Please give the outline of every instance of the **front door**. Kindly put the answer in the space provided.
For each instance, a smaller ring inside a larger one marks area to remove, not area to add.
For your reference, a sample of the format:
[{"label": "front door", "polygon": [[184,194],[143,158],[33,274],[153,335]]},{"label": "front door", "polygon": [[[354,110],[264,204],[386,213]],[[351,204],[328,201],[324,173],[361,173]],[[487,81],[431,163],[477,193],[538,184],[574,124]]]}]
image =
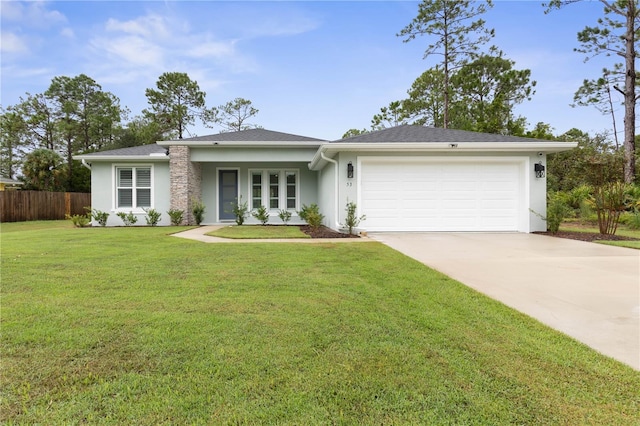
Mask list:
[{"label": "front door", "polygon": [[219,221],[236,219],[232,210],[233,204],[237,202],[238,192],[238,170],[219,170],[218,174],[219,194],[218,206],[219,210]]}]

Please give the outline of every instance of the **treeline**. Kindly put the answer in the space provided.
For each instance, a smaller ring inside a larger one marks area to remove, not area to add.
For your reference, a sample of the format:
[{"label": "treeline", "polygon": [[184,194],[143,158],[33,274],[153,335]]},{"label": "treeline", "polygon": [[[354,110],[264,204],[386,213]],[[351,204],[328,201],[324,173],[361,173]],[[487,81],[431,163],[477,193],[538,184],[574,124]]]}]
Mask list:
[{"label": "treeline", "polygon": [[257,127],[247,121],[258,113],[249,100],[238,98],[216,107],[206,107],[206,94],[186,73],[172,72],[160,75],[155,88],[145,90],[149,106],[139,115],[130,117],[130,109],[121,105],[118,97],[106,91],[93,79],[83,74],[74,77],[60,76],[53,78],[49,87],[42,93],[34,94],[26,93],[17,104],[4,107],[0,109],[0,174],[5,177],[23,179],[25,189],[53,191],[90,192],[90,172],[71,157],[77,154],[150,144],[160,140],[182,138],[197,118],[206,126],[226,131]]}]

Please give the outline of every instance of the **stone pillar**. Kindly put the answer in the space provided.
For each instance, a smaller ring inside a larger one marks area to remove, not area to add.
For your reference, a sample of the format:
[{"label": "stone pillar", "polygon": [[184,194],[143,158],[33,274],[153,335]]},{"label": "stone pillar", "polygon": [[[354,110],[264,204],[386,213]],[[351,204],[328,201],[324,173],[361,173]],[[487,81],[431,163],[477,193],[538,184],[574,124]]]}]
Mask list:
[{"label": "stone pillar", "polygon": [[173,145],[169,147],[170,167],[170,208],[184,211],[183,220],[183,224],[194,225],[195,223],[191,209],[193,202],[197,201],[201,201],[201,164],[190,162],[190,148],[186,146],[177,146]]}]

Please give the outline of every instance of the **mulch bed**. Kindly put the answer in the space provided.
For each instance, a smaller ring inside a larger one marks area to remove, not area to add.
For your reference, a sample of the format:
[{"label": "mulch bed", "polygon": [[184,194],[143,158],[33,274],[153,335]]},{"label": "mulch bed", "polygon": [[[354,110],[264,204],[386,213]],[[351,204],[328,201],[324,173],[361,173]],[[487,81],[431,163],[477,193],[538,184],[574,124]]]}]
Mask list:
[{"label": "mulch bed", "polygon": [[[561,231],[554,234],[550,232],[533,232],[536,234],[544,235],[561,238],[577,240],[589,242],[605,240],[608,241],[631,241],[640,240],[637,238],[615,235],[606,235],[593,233],[566,231]],[[300,226],[301,231],[313,238],[361,238],[357,235],[351,235],[333,230],[324,226],[321,226],[315,229],[307,225]]]},{"label": "mulch bed", "polygon": [[300,226],[301,231],[308,235],[312,238],[360,238],[356,235],[351,235],[333,230],[324,226],[321,226],[315,229],[307,225],[302,225],[304,226]]},{"label": "mulch bed", "polygon": [[597,241],[633,241],[640,240],[637,238],[615,235],[605,235],[601,234],[580,232],[566,231],[561,231],[555,234],[548,232],[533,232],[536,234],[545,235],[562,238],[571,239],[590,242]]}]

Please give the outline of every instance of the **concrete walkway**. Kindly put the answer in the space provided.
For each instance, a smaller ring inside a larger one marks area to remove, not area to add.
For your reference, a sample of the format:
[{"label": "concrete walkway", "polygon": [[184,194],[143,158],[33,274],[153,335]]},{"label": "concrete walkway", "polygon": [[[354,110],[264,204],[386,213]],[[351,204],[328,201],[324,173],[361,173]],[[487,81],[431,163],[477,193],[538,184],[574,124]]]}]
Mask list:
[{"label": "concrete walkway", "polygon": [[195,240],[207,243],[293,243],[305,243],[309,244],[328,243],[347,243],[368,242],[373,241],[365,237],[357,238],[331,238],[317,239],[307,238],[285,239],[232,239],[216,237],[205,235],[208,233],[229,225],[209,225],[207,226],[202,226],[174,234],[171,236]]},{"label": "concrete walkway", "polygon": [[640,370],[640,251],[636,250],[532,234],[514,233],[374,233],[371,237],[441,272],[586,344],[602,353]]}]

